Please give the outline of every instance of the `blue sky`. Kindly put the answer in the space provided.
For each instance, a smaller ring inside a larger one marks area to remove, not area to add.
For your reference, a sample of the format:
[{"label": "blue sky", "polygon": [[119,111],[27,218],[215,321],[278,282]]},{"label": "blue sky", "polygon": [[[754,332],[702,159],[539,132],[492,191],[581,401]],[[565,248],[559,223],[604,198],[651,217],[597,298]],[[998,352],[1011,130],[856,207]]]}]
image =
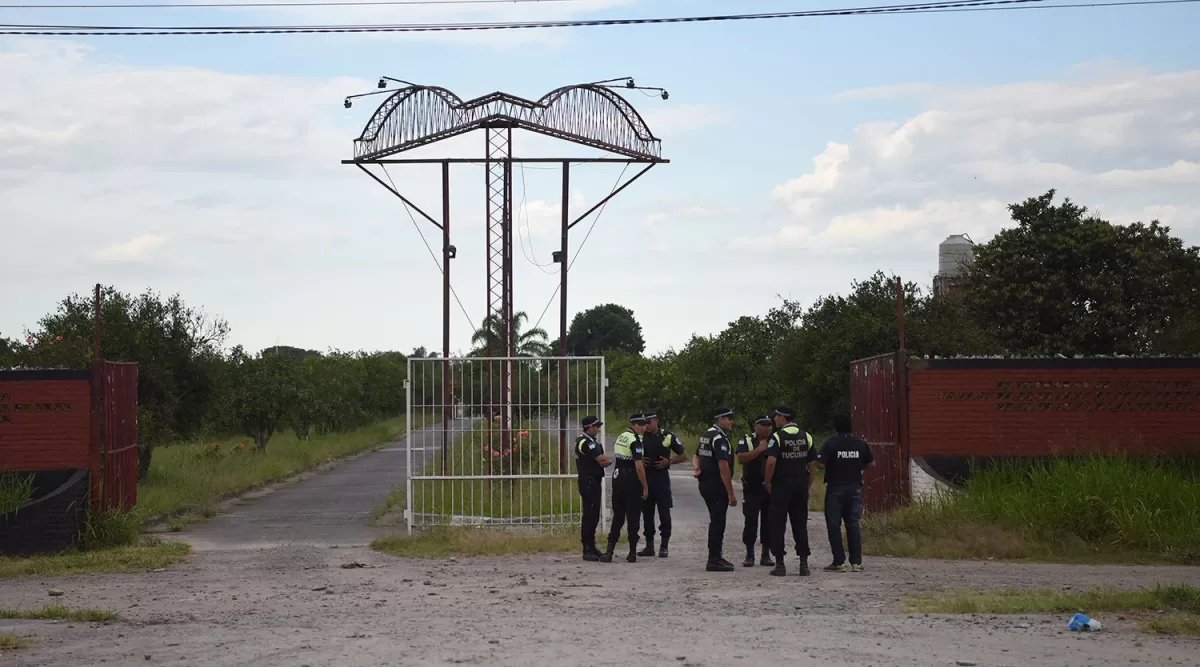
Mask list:
[{"label": "blue sky", "polygon": [[[634,308],[652,351],[682,346],[693,333],[713,334],[738,315],[764,312],[781,295],[808,303],[880,268],[926,284],[936,269],[936,244],[948,234],[966,232],[983,241],[1005,224],[1004,204],[1055,188],[1118,222],[1159,217],[1192,244],[1200,240],[1200,49],[1187,27],[1199,24],[1200,5],[855,17],[439,35],[345,35],[0,39],[0,197],[11,213],[0,217],[0,281],[19,286],[0,295],[0,335],[17,335],[66,294],[100,281],[136,292],[151,286],[230,320],[233,342],[255,349],[278,342],[321,349],[401,349],[440,344],[440,294],[438,272],[399,203],[366,177],[338,164],[380,97],[342,109],[343,95],[371,90],[378,74],[444,86],[466,98],[498,90],[535,98],[559,85],[622,75],[670,90],[670,100],[631,95],[673,163],[657,168],[615,200],[599,220],[572,273],[570,311],[612,301]],[[586,1],[493,8],[447,7],[247,11],[175,10],[125,12],[0,10],[4,22],[187,24],[394,22],[675,15],[856,6],[859,2]],[[517,307],[538,319],[557,284],[540,268],[556,245],[558,173],[527,169],[516,277]],[[454,172],[455,287],[472,321],[483,317],[482,170],[467,166]],[[590,167],[574,174],[572,210],[581,211],[609,190],[620,168]],[[433,213],[439,208],[435,170],[392,170],[403,190]],[[453,346],[463,351],[471,329],[456,307]],[[556,336],[556,302],[541,324]],[[482,136],[456,146],[452,150],[479,149]],[[423,229],[436,249],[436,229]]]}]

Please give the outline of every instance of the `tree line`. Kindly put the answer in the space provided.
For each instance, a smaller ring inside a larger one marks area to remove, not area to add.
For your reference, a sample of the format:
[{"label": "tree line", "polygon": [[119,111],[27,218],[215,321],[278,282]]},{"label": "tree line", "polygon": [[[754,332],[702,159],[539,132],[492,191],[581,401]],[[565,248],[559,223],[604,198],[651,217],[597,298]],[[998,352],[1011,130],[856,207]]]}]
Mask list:
[{"label": "tree line", "polygon": [[[1013,224],[974,249],[974,258],[953,290],[938,296],[916,282],[903,283],[906,349],[912,354],[941,357],[970,356],[1092,357],[1097,356],[1190,356],[1200,354],[1200,247],[1188,246],[1157,221],[1116,226],[1068,199],[1056,204],[1054,190],[1008,207]],[[728,405],[746,418],[782,401],[794,405],[809,430],[827,430],[835,413],[849,411],[850,361],[898,349],[897,277],[880,272],[853,283],[848,294],[821,297],[807,308],[786,299],[764,315],[741,317],[713,336],[694,336],[683,348],[649,356],[640,354],[640,345],[617,346],[607,356],[608,402],[623,412],[647,407],[661,411],[683,426],[703,426],[715,405]]]},{"label": "tree line", "polygon": [[[976,256],[953,291],[937,296],[916,282],[904,282],[906,346],[912,354],[934,356],[1031,356],[1200,355],[1200,248],[1188,246],[1158,222],[1113,225],[1067,199],[1056,205],[1054,190],[1009,207],[1014,224],[973,249]],[[238,345],[226,351],[229,324],[184,303],[178,295],[165,298],[149,291],[135,297],[110,287],[102,288],[103,357],[139,363],[139,435],[145,467],[155,445],[243,433],[264,449],[274,433],[289,427],[301,435],[343,431],[404,413],[407,357],[437,357],[421,347],[408,356],[398,352],[320,352],[279,345],[251,355]],[[728,405],[746,418],[782,401],[794,405],[809,430],[826,430],[834,414],[849,409],[849,362],[897,349],[896,277],[878,272],[852,283],[848,294],[823,296],[807,307],[786,299],[764,314],[742,316],[714,335],[694,335],[681,349],[646,355],[641,326],[630,309],[610,302],[575,315],[565,345],[569,356],[605,355],[609,381],[607,405],[621,412],[654,408],[679,427],[703,426],[715,405]],[[85,368],[90,361],[93,320],[92,297],[71,295],[20,339],[0,338],[0,367]],[[560,344],[520,312],[513,327],[518,356],[558,356]],[[501,338],[500,322],[486,319],[474,334],[469,357],[487,356]],[[425,406],[440,402],[440,372],[415,385]],[[550,396],[559,378],[547,369],[542,380]],[[455,386],[455,395],[483,394],[488,388]]]}]

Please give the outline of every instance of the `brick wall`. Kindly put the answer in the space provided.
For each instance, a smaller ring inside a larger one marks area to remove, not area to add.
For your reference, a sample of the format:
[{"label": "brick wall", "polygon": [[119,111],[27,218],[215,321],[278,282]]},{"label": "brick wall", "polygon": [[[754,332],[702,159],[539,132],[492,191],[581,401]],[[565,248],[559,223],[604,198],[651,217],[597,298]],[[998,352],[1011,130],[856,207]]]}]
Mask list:
[{"label": "brick wall", "polygon": [[89,464],[90,394],[89,373],[85,371],[1,371],[0,376],[0,470],[30,471],[87,468]]},{"label": "brick wall", "polygon": [[0,514],[0,556],[21,556],[56,553],[77,544],[87,515],[89,484],[89,472],[85,469],[79,470],[47,471],[36,474],[34,484],[39,488],[50,486],[54,487],[39,497],[35,490],[35,501],[20,509],[6,514]]},{"label": "brick wall", "polygon": [[910,419],[910,456],[1028,456],[1073,454],[1089,452],[1125,452],[1138,454],[1200,452],[1200,359],[1112,359],[909,360],[908,400]]}]

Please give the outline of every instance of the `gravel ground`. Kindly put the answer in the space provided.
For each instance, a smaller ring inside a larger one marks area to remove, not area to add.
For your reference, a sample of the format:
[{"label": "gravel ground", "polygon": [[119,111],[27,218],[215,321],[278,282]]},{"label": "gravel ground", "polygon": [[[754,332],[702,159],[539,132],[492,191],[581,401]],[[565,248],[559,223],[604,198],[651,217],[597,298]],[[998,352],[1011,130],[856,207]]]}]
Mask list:
[{"label": "gravel ground", "polygon": [[[783,661],[795,665],[1200,665],[1200,641],[1138,634],[1132,620],[1101,616],[1106,631],[1084,635],[1066,631],[1067,615],[971,616],[907,615],[899,607],[906,594],[946,587],[1135,587],[1170,581],[1200,585],[1200,568],[1032,565],[867,558],[866,573],[823,573],[828,548],[817,516],[810,517],[815,575],[807,579],[793,574],[783,579],[770,577],[764,567],[741,568],[731,573],[706,573],[703,568],[705,513],[691,478],[675,477],[675,534],[670,558],[606,564],[582,562],[575,554],[427,561],[399,559],[370,551],[357,540],[332,545],[318,526],[307,533],[299,523],[288,544],[252,540],[238,516],[254,524],[253,504],[223,516],[221,536],[209,529],[177,538],[196,542],[197,552],[185,563],[160,572],[4,581],[0,606],[29,608],[52,602],[117,611],[125,620],[107,625],[58,622],[0,621],[0,630],[34,637],[34,649],[0,655],[3,665],[158,664],[203,665],[557,665],[766,665]],[[731,510],[726,542],[729,559],[740,563],[741,507]],[[65,592],[62,598],[47,597],[51,587]]]}]

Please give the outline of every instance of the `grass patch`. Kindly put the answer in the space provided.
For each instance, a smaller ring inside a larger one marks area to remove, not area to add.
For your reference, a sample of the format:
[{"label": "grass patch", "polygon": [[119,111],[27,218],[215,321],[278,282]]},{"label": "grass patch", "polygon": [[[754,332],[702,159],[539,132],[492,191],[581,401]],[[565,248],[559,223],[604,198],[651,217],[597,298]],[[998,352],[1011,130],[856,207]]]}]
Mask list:
[{"label": "grass patch", "polygon": [[104,572],[140,572],[164,567],[184,560],[190,552],[190,545],[166,541],[144,540],[138,545],[89,550],[76,550],[57,555],[26,558],[0,557],[0,579],[33,576],[45,577]]},{"label": "grass patch", "polygon": [[551,552],[573,552],[579,549],[579,537],[576,530],[547,530],[527,529],[495,530],[484,528],[438,528],[424,531],[414,536],[392,536],[376,539],[370,545],[372,549],[395,556],[415,558],[436,558],[450,556],[488,556],[525,554]]},{"label": "grass patch", "polygon": [[119,615],[111,611],[92,609],[72,609],[63,605],[48,605],[38,610],[24,610],[0,608],[0,619],[60,620],[64,620],[76,622],[107,622],[119,620]]},{"label": "grass patch", "polygon": [[888,513],[869,515],[863,519],[864,545],[873,554],[941,558],[986,558],[1087,562],[1200,563],[1200,464],[1196,460],[1176,461],[1114,457],[1097,457],[1077,460],[1058,459],[1047,463],[1005,464],[975,471],[962,494],[949,494]]},{"label": "grass patch", "polygon": [[31,644],[28,639],[9,633],[0,633],[0,650],[17,650],[29,648]]},{"label": "grass patch", "polygon": [[23,475],[15,473],[0,473],[0,514],[11,512],[19,509],[29,503],[32,498],[34,474]]},{"label": "grass patch", "polygon": [[1140,620],[1140,626],[1146,632],[1177,635],[1200,635],[1200,588],[1184,585],[1159,586],[1149,590],[1123,591],[1108,587],[1075,592],[1041,589],[1019,590],[955,590],[912,596],[905,601],[909,611],[928,613],[969,614],[1071,613],[1079,612],[1094,616],[1103,613],[1169,612]]},{"label": "grass patch", "polygon": [[391,489],[383,504],[373,509],[373,517],[370,523],[372,525],[377,525],[380,520],[397,508],[403,509],[407,501],[407,490],[406,485],[395,485]]},{"label": "grass patch", "polygon": [[148,477],[140,484],[137,512],[141,518],[180,513],[188,516],[174,518],[170,527],[177,530],[189,522],[215,516],[217,502],[222,499],[312,468],[330,459],[358,453],[397,439],[405,433],[405,419],[400,417],[371,425],[351,432],[312,436],[309,441],[303,441],[290,431],[278,434],[270,442],[265,452],[256,452],[248,438],[234,438],[208,443],[179,444],[155,449]]}]

